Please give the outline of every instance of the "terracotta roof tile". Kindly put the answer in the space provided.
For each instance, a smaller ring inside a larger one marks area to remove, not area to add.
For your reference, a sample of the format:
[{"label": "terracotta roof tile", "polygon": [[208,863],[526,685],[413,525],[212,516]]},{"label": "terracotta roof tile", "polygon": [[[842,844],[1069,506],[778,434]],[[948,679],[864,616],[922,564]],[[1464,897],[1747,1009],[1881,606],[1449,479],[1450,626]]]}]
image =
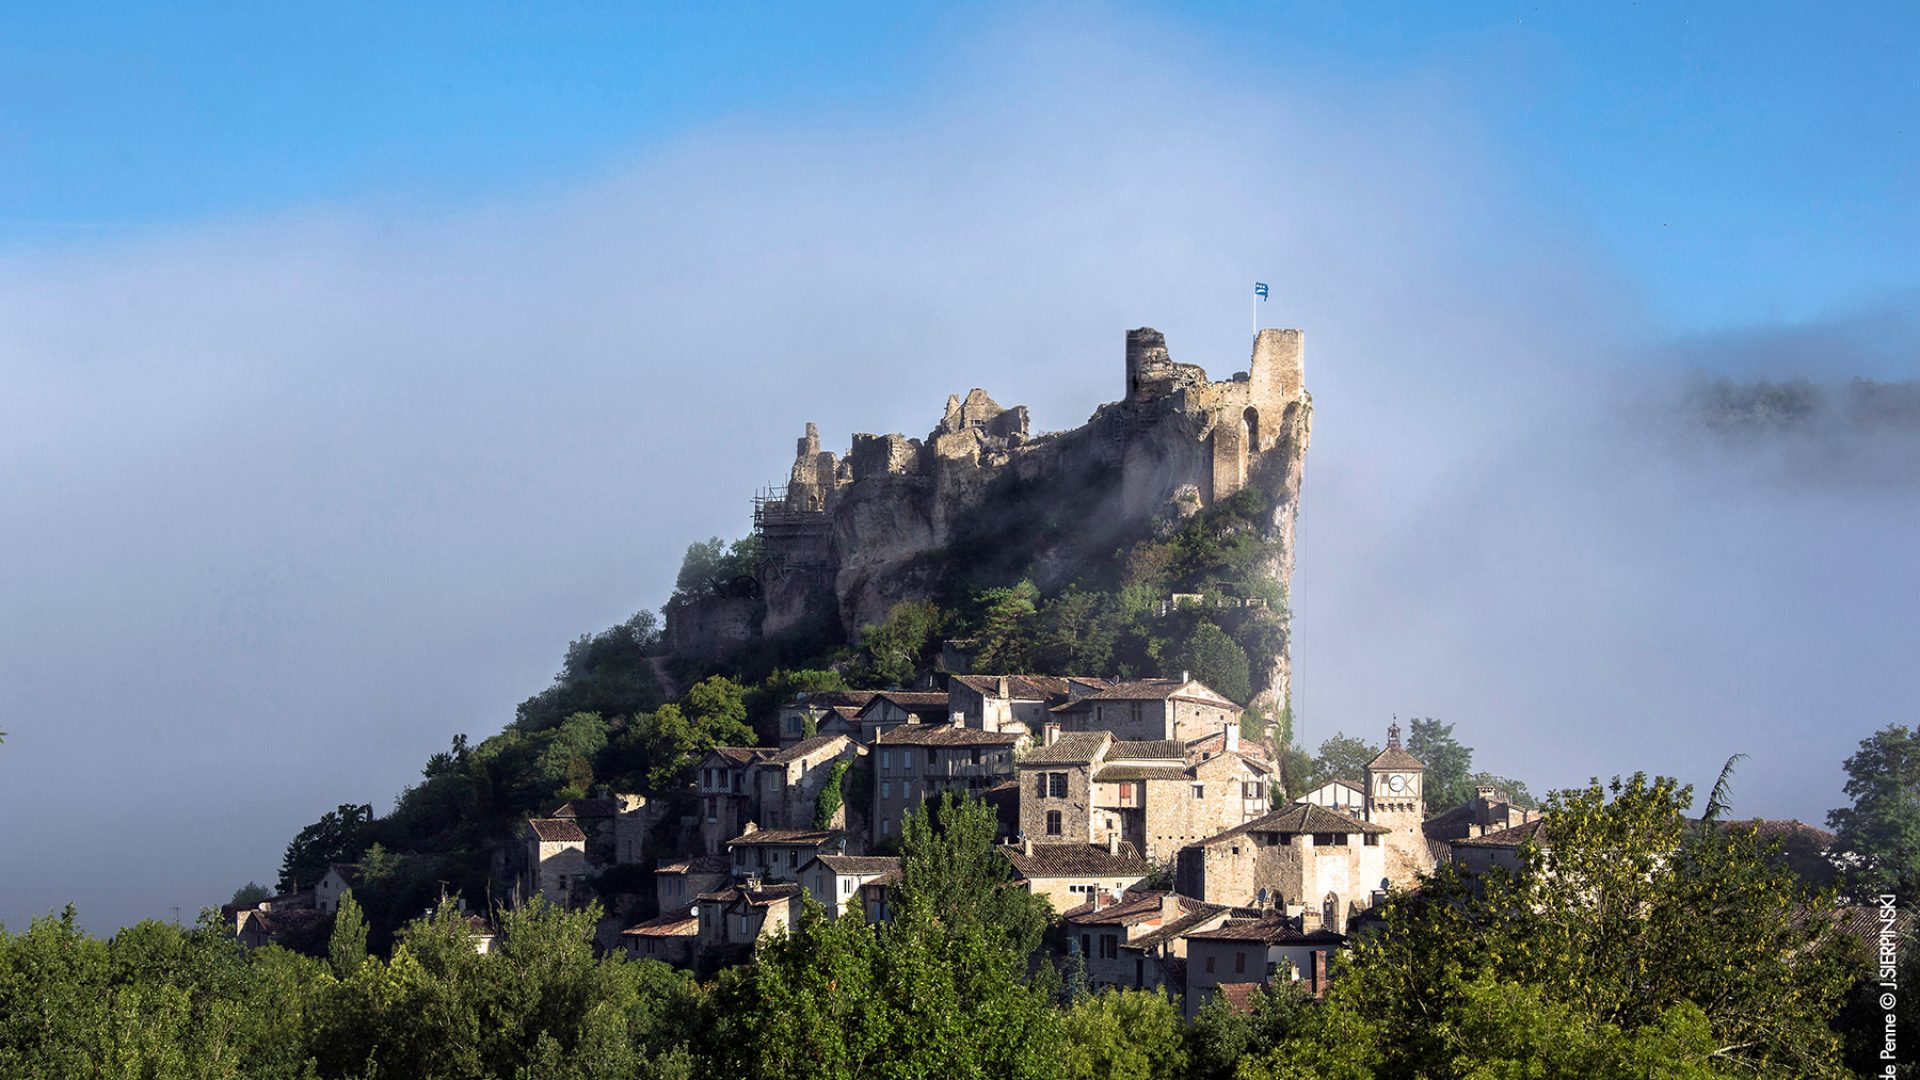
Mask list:
[{"label": "terracotta roof tile", "polygon": [[1190,773],[1185,766],[1175,764],[1162,766],[1114,765],[1103,768],[1092,778],[1097,782],[1106,783],[1130,780],[1159,780],[1182,781],[1190,778]]},{"label": "terracotta roof tile", "polygon": [[725,874],[731,872],[731,860],[726,855],[694,855],[682,860],[656,867],[655,874]]},{"label": "terracotta roof tile", "polygon": [[1060,734],[1054,743],[1031,747],[1019,762],[1020,766],[1048,764],[1090,764],[1102,755],[1113,740],[1108,732],[1069,732]]},{"label": "terracotta roof tile", "polygon": [[727,841],[725,846],[771,844],[778,845],[815,846],[829,843],[842,837],[844,833],[837,830],[789,829],[757,829]]},{"label": "terracotta roof tile", "polygon": [[1178,740],[1162,740],[1136,741],[1116,740],[1108,752],[1108,761],[1132,760],[1151,761],[1170,760],[1184,763],[1186,755],[1186,745]]},{"label": "terracotta roof tile", "polygon": [[826,748],[835,743],[844,743],[849,741],[845,735],[825,734],[803,739],[765,758],[762,764],[784,764],[801,759]]},{"label": "terracotta roof tile", "polygon": [[1270,944],[1316,944],[1339,945],[1346,941],[1345,936],[1330,930],[1320,929],[1302,932],[1288,919],[1270,916],[1262,919],[1230,919],[1218,928],[1187,934],[1189,941],[1258,941]]},{"label": "terracotta roof tile", "polygon": [[1536,839],[1540,833],[1544,824],[1544,819],[1538,819],[1521,825],[1476,837],[1462,839],[1451,841],[1456,846],[1517,848],[1528,841]]},{"label": "terracotta roof tile", "polygon": [[1021,847],[1011,846],[1000,849],[1012,862],[1017,873],[1025,879],[1071,876],[1111,876],[1144,875],[1150,871],[1150,866],[1131,843],[1120,842],[1118,854],[1110,854],[1104,845],[1077,843],[1033,843],[1031,855],[1026,855]]},{"label": "terracotta roof tile", "polygon": [[813,859],[837,875],[858,876],[883,874],[899,871],[901,858],[886,856],[822,855]]},{"label": "terracotta roof tile", "polygon": [[1239,1013],[1252,1013],[1254,1008],[1253,998],[1255,994],[1262,992],[1263,988],[1261,984],[1256,982],[1218,983],[1215,990],[1218,996],[1225,999],[1229,1007]]},{"label": "terracotta roof tile", "polygon": [[531,818],[528,823],[539,842],[585,842],[586,836],[574,820],[551,818]]},{"label": "terracotta roof tile", "polygon": [[1361,821],[1349,815],[1312,804],[1292,804],[1198,842],[1209,844],[1228,838],[1255,832],[1273,832],[1289,834],[1334,833],[1357,833],[1388,834],[1390,829],[1373,823]]},{"label": "terracotta roof tile", "polygon": [[622,931],[622,936],[649,937],[671,937],[698,936],[698,918],[694,907],[690,905],[685,908],[663,914]]},{"label": "terracotta roof tile", "polygon": [[1019,734],[1004,732],[989,732],[978,729],[959,727],[944,723],[932,724],[906,724],[882,733],[874,740],[876,745],[953,746],[1014,746],[1019,740]]}]

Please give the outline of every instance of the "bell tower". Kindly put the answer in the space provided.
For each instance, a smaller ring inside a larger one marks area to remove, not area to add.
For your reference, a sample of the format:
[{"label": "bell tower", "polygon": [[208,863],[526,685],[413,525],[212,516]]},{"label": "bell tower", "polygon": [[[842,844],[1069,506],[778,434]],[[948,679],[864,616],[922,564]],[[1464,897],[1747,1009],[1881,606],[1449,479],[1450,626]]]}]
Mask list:
[{"label": "bell tower", "polygon": [[1382,840],[1386,848],[1387,877],[1395,888],[1411,886],[1417,874],[1433,869],[1434,861],[1424,835],[1424,763],[1402,747],[1400,728],[1396,720],[1389,726],[1387,747],[1366,766],[1366,820],[1392,830]]}]

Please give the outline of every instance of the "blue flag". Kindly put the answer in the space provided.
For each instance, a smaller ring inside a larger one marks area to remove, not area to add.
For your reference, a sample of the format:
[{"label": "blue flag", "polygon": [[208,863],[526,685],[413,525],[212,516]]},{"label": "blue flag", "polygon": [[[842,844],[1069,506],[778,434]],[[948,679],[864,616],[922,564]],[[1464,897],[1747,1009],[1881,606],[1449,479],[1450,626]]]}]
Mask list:
[{"label": "blue flag", "polygon": [[1254,286],[1255,293],[1260,299],[1265,300],[1269,298],[1269,288],[1267,283],[1261,282],[1256,282]]}]

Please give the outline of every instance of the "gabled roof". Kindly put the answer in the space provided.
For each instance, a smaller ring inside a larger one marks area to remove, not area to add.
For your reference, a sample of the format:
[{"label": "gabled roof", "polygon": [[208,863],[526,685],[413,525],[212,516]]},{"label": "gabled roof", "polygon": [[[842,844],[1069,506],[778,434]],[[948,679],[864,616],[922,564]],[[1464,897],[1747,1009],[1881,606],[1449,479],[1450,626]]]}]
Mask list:
[{"label": "gabled roof", "polygon": [[1178,699],[1238,708],[1237,704],[1197,680],[1149,679],[1116,682],[1104,689],[1087,696],[1086,700],[1107,701],[1157,700]]},{"label": "gabled roof", "polygon": [[533,833],[540,842],[585,842],[587,838],[574,820],[555,818],[531,818],[528,823]]},{"label": "gabled roof", "polygon": [[1059,677],[1032,675],[1005,675],[964,674],[951,676],[950,682],[956,682],[984,697],[997,697],[999,693],[999,682],[1002,677],[1007,680],[1009,700],[1044,701],[1055,698],[1065,699],[1070,693],[1068,679]]},{"label": "gabled roof", "polygon": [[1138,741],[1116,740],[1109,749],[1108,762],[1129,761],[1147,761],[1160,762],[1168,760],[1184,764],[1187,745],[1178,740],[1158,740]]},{"label": "gabled roof", "polygon": [[1267,832],[1289,834],[1337,833],[1361,833],[1386,834],[1392,832],[1388,828],[1312,804],[1292,804],[1198,842],[1203,845],[1254,832]]},{"label": "gabled roof", "polygon": [[1521,825],[1476,837],[1462,839],[1451,841],[1455,846],[1517,848],[1528,841],[1536,839],[1545,823],[1542,818]]},{"label": "gabled roof", "polygon": [[716,756],[725,760],[728,764],[736,766],[750,765],[778,753],[778,748],[766,747],[737,747],[723,746],[713,748],[702,761],[702,765]]},{"label": "gabled roof", "polygon": [[647,937],[689,937],[698,935],[698,918],[694,906],[690,906],[663,914],[622,931],[622,936]]},{"label": "gabled roof", "polygon": [[809,864],[817,862],[836,875],[845,876],[859,876],[880,875],[899,871],[901,861],[899,857],[882,856],[821,855],[811,860]]},{"label": "gabled roof", "polygon": [[697,901],[716,901],[730,904],[744,900],[750,906],[766,906],[773,903],[785,901],[799,894],[802,888],[799,883],[766,884],[757,888],[748,888],[740,886],[729,886],[712,893],[699,894]]},{"label": "gabled roof", "polygon": [[1093,776],[1094,782],[1105,783],[1133,780],[1164,781],[1182,781],[1190,779],[1190,771],[1183,765],[1175,763],[1161,766],[1150,766],[1130,764],[1106,766]]},{"label": "gabled roof", "polygon": [[[1187,756],[1217,755],[1227,751],[1225,730],[1223,729],[1185,742]],[[1263,746],[1253,740],[1239,739],[1233,752],[1267,767],[1267,755]]]},{"label": "gabled roof", "polygon": [[1136,936],[1121,944],[1123,948],[1150,949],[1166,941],[1185,936],[1201,925],[1220,916],[1231,909],[1225,907],[1182,897],[1186,910],[1180,917],[1169,923],[1164,924],[1147,933]]},{"label": "gabled roof", "polygon": [[1110,733],[1103,732],[1076,732],[1060,733],[1053,744],[1031,747],[1018,763],[1021,766],[1051,764],[1089,764],[1098,759],[1112,742]]},{"label": "gabled roof", "polygon": [[349,886],[357,884],[361,872],[358,864],[342,863],[331,863],[329,867],[329,871],[338,875]]},{"label": "gabled roof", "polygon": [[1151,868],[1132,843],[1120,842],[1117,854],[1109,853],[1105,845],[1071,842],[1067,843],[1032,843],[1030,855],[1020,846],[1008,846],[1000,849],[1012,863],[1017,873],[1025,879],[1077,876],[1109,876],[1146,875]]},{"label": "gabled roof", "polygon": [[1366,766],[1370,770],[1424,770],[1424,763],[1401,747],[1394,745],[1389,745]]},{"label": "gabled roof", "polygon": [[885,704],[918,716],[931,715],[944,716],[948,710],[948,696],[942,692],[900,691],[883,691],[875,694],[869,702],[860,708],[859,715],[863,716]]},{"label": "gabled roof", "polygon": [[656,876],[662,874],[727,874],[731,872],[731,860],[725,855],[695,855],[682,860],[659,866],[655,871]]},{"label": "gabled roof", "polygon": [[610,798],[573,799],[561,805],[550,816],[556,818],[593,819],[598,818],[610,818],[616,816],[618,808],[616,801]]},{"label": "gabled roof", "polygon": [[1269,916],[1261,919],[1230,919],[1219,927],[1186,935],[1189,941],[1258,941],[1270,944],[1318,944],[1339,945],[1345,942],[1345,936],[1333,931],[1322,929],[1304,932],[1296,928],[1290,920],[1281,917]]},{"label": "gabled roof", "polygon": [[819,734],[801,740],[763,759],[762,764],[776,765],[785,764],[807,757],[836,743],[848,742],[847,736],[836,734]]},{"label": "gabled roof", "polygon": [[844,707],[860,707],[869,703],[877,692],[868,690],[852,690],[830,691],[814,691],[803,693],[781,705],[781,709],[804,709],[810,706],[832,709]]},{"label": "gabled roof", "polygon": [[1020,734],[1007,732],[990,732],[972,728],[957,727],[946,723],[906,724],[882,733],[874,739],[875,745],[952,746],[960,747],[977,746],[1012,746],[1018,743]]},{"label": "gabled roof", "polygon": [[756,829],[726,842],[726,846],[730,848],[736,845],[758,845],[767,844],[787,846],[816,846],[828,843],[843,836],[840,830],[788,829]]}]

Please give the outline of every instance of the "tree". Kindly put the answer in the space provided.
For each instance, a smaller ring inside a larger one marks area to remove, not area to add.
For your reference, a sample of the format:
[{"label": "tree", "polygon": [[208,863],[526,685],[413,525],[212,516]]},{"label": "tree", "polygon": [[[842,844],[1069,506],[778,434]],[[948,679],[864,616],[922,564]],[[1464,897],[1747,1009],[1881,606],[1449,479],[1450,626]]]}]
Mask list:
[{"label": "tree", "polygon": [[250,881],[235,891],[229,902],[229,906],[238,909],[252,908],[271,897],[272,893],[268,888],[255,882]]},{"label": "tree", "polygon": [[1848,874],[1850,890],[1862,897],[1893,893],[1907,898],[1920,889],[1920,732],[1895,723],[1861,741],[1858,751],[1846,759],[1846,792],[1854,805],[1829,812],[1828,821],[1838,837],[1837,849],[1860,861]]},{"label": "tree", "polygon": [[348,890],[340,898],[329,940],[328,959],[336,978],[349,979],[367,959],[367,926],[358,902],[354,899],[352,891]]},{"label": "tree", "polygon": [[1431,813],[1451,809],[1469,802],[1475,794],[1470,778],[1473,750],[1457,741],[1452,734],[1454,725],[1430,718],[1416,718],[1409,721],[1408,751],[1425,765],[1423,784],[1427,810]]},{"label": "tree", "polygon": [[718,745],[751,745],[756,735],[746,723],[745,687],[730,679],[715,675],[693,685],[682,704],[666,704],[639,725],[651,766],[648,776],[649,789],[658,793],[672,792],[685,785],[701,757]]},{"label": "tree", "polygon": [[707,541],[691,544],[687,550],[677,576],[673,600],[677,602],[704,596],[728,595],[740,579],[752,577],[757,572],[761,546],[758,535],[751,535],[728,544],[716,536]]},{"label": "tree", "polygon": [[1103,673],[1110,669],[1114,644],[1120,628],[1120,620],[1115,618],[1113,598],[1103,593],[1087,591],[1074,584],[1039,608],[1038,665],[1045,671],[1068,675]]},{"label": "tree", "polygon": [[994,672],[1017,672],[1029,670],[1033,659],[1033,639],[1032,624],[1036,616],[1039,591],[1031,581],[1023,580],[1015,585],[984,590],[974,599],[978,613],[972,635],[976,642],[973,665],[976,670]]},{"label": "tree", "polygon": [[1229,699],[1244,705],[1251,700],[1251,676],[1246,651],[1214,623],[1201,619],[1190,631],[1175,658],[1178,667]]},{"label": "tree", "polygon": [[864,654],[865,681],[881,687],[898,687],[913,681],[934,638],[942,616],[939,608],[930,601],[902,601],[891,606],[885,623],[878,626],[868,626],[862,632],[860,644]]},{"label": "tree", "polygon": [[1538,801],[1532,796],[1524,782],[1483,771],[1470,775],[1467,782],[1470,790],[1476,790],[1481,787],[1490,787],[1505,794],[1514,805],[1529,809],[1536,809],[1539,805]]},{"label": "tree", "polygon": [[1753,830],[1699,826],[1688,817],[1692,789],[1640,775],[1555,794],[1549,801],[1539,843],[1523,848],[1518,873],[1494,871],[1471,881],[1444,866],[1416,893],[1389,895],[1380,932],[1357,939],[1330,996],[1329,1012],[1351,1012],[1359,1021],[1396,1036],[1383,1046],[1387,1075],[1464,1075],[1457,1061],[1464,1019],[1493,1001],[1598,1040],[1669,1038],[1678,1046],[1697,1047],[1695,1013],[1704,1020],[1716,1061],[1726,1068],[1770,1075],[1831,1076],[1838,1047],[1829,1023],[1848,982],[1845,949],[1824,897],[1809,894],[1790,872],[1772,863]]},{"label": "tree", "polygon": [[354,862],[371,842],[369,827],[373,820],[370,804],[341,804],[301,831],[286,849],[277,885],[281,892],[291,892],[315,884],[333,862]]},{"label": "tree", "polygon": [[1314,763],[1313,774],[1306,785],[1310,789],[1335,780],[1364,785],[1367,765],[1381,752],[1379,748],[1358,738],[1336,734],[1323,742]]},{"label": "tree", "polygon": [[1188,1075],[1183,1022],[1167,997],[1155,991],[1109,989],[1081,1000],[1062,1017],[1064,1043],[1062,1059],[1064,1080],[1183,1080]]}]

